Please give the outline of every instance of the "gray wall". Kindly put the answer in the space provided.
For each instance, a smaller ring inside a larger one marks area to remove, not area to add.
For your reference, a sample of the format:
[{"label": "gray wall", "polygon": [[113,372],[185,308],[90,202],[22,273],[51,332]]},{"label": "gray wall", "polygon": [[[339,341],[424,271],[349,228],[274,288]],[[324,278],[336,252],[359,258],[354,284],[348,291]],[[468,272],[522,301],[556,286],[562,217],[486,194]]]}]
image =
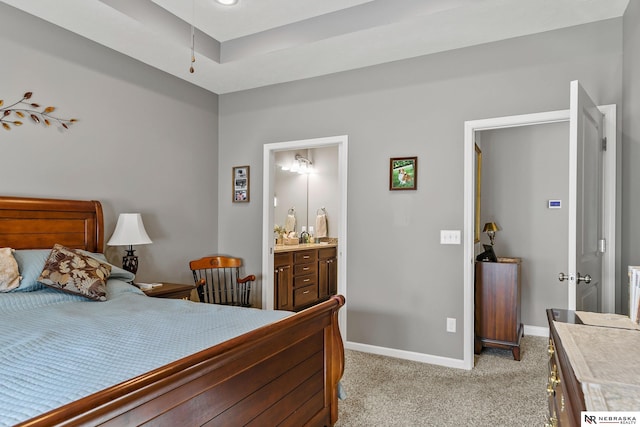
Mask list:
[{"label": "gray wall", "polygon": [[[495,251],[498,256],[522,258],[521,271],[521,321],[526,325],[547,327],[545,308],[567,306],[568,286],[557,281],[558,272],[566,271],[568,260],[568,198],[569,126],[567,122],[487,131],[481,132],[483,161],[481,216],[481,225],[488,221],[495,221],[501,229],[496,235]],[[562,209],[551,209],[547,208],[549,199],[558,199],[562,201]],[[482,232],[481,241],[488,244],[489,238]]]},{"label": "gray wall", "polygon": [[[217,176],[217,96],[0,3],[0,41],[2,60],[0,98],[8,105],[28,91],[34,91],[32,101],[57,107],[56,115],[79,118],[79,122],[66,133],[29,123],[9,131],[0,130],[0,149],[2,164],[0,171],[0,195],[101,200],[105,215],[105,241],[110,237],[120,212],[141,212],[153,244],[136,248],[140,259],[139,280],[192,282],[187,260],[217,251]],[[120,266],[123,247],[107,249],[109,259]]]},{"label": "gray wall", "polygon": [[626,273],[628,265],[640,265],[640,223],[638,219],[640,210],[640,192],[637,187],[640,182],[640,36],[640,2],[631,0],[624,16],[624,60],[623,64],[624,84],[622,116],[623,133],[622,138],[621,203],[622,212],[621,227],[621,281],[625,291],[621,293],[621,308],[623,313],[628,313],[628,295],[626,291],[628,283]]},{"label": "gray wall", "polygon": [[[347,339],[356,342],[453,358],[462,359],[463,283],[462,246],[438,244],[440,229],[463,229],[463,122],[469,120],[562,109],[569,107],[569,82],[577,78],[598,102],[620,104],[622,89],[622,19],[617,19],[382,65],[344,73],[220,96],[220,165],[251,164],[253,173],[262,174],[262,146],[266,143],[345,134],[349,136],[348,189],[348,216]],[[220,247],[241,252],[254,270],[260,270],[262,249],[259,242],[262,221],[261,186],[252,186],[252,204],[232,205],[223,193],[220,200]],[[388,187],[389,157],[419,156],[419,178],[417,191],[389,192]],[[458,318],[458,334],[446,333],[446,317]],[[220,190],[230,186],[226,173],[221,173]]]}]

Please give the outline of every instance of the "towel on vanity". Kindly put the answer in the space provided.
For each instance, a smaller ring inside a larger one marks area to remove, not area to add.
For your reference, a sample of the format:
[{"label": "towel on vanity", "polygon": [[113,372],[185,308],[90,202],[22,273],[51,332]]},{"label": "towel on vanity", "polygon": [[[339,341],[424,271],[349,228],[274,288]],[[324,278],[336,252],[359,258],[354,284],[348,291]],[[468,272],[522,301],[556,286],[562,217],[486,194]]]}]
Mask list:
[{"label": "towel on vanity", "polygon": [[292,232],[290,231],[295,231],[296,225],[296,219],[294,214],[288,214],[285,223],[285,231],[288,233]]},{"label": "towel on vanity", "polygon": [[327,221],[326,214],[322,213],[317,215],[316,220],[315,233],[317,234],[314,236],[318,238],[327,237]]}]

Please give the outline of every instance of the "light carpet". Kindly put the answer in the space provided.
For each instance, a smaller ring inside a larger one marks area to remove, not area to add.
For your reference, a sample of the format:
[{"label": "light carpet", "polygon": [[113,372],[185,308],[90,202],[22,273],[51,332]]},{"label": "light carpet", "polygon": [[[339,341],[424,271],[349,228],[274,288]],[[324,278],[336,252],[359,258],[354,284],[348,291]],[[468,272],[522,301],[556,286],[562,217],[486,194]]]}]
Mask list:
[{"label": "light carpet", "polygon": [[521,344],[521,361],[514,361],[510,350],[484,349],[480,356],[476,356],[476,367],[470,371],[404,360],[347,350],[345,356],[345,371],[342,382],[347,395],[346,399],[339,402],[339,420],[335,427],[404,426],[410,427],[425,426],[495,426],[524,427],[544,425],[547,409],[546,387],[548,372],[547,337],[523,337]]}]

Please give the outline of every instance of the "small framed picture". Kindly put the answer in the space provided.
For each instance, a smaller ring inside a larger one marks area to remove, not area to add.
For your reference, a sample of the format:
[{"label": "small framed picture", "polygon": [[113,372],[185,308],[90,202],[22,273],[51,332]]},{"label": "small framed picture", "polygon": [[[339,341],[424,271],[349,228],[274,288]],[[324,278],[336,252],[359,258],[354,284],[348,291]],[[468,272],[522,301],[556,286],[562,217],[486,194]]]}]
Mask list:
[{"label": "small framed picture", "polygon": [[249,166],[238,166],[232,168],[232,198],[233,202],[250,202],[250,185]]},{"label": "small framed picture", "polygon": [[399,158],[391,158],[390,161],[389,184],[389,190],[417,190],[418,166],[418,161],[417,157],[401,157]]}]

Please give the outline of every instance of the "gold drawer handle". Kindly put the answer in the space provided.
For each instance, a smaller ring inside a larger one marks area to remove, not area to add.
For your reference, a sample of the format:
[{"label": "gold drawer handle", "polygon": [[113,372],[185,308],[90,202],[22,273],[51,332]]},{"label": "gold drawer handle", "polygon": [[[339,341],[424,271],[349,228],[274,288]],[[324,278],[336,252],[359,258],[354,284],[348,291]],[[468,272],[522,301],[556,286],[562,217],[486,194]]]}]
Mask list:
[{"label": "gold drawer handle", "polygon": [[307,294],[310,293],[310,290],[307,290],[303,292],[303,294]]},{"label": "gold drawer handle", "polygon": [[311,280],[307,278],[308,279],[304,279],[304,282],[307,282]]},{"label": "gold drawer handle", "polygon": [[304,270],[309,270],[310,268],[309,267],[305,267],[305,268],[302,269]]},{"label": "gold drawer handle", "polygon": [[557,377],[555,373],[549,378],[550,384],[551,382],[554,387],[561,383],[561,381],[559,377]]}]

